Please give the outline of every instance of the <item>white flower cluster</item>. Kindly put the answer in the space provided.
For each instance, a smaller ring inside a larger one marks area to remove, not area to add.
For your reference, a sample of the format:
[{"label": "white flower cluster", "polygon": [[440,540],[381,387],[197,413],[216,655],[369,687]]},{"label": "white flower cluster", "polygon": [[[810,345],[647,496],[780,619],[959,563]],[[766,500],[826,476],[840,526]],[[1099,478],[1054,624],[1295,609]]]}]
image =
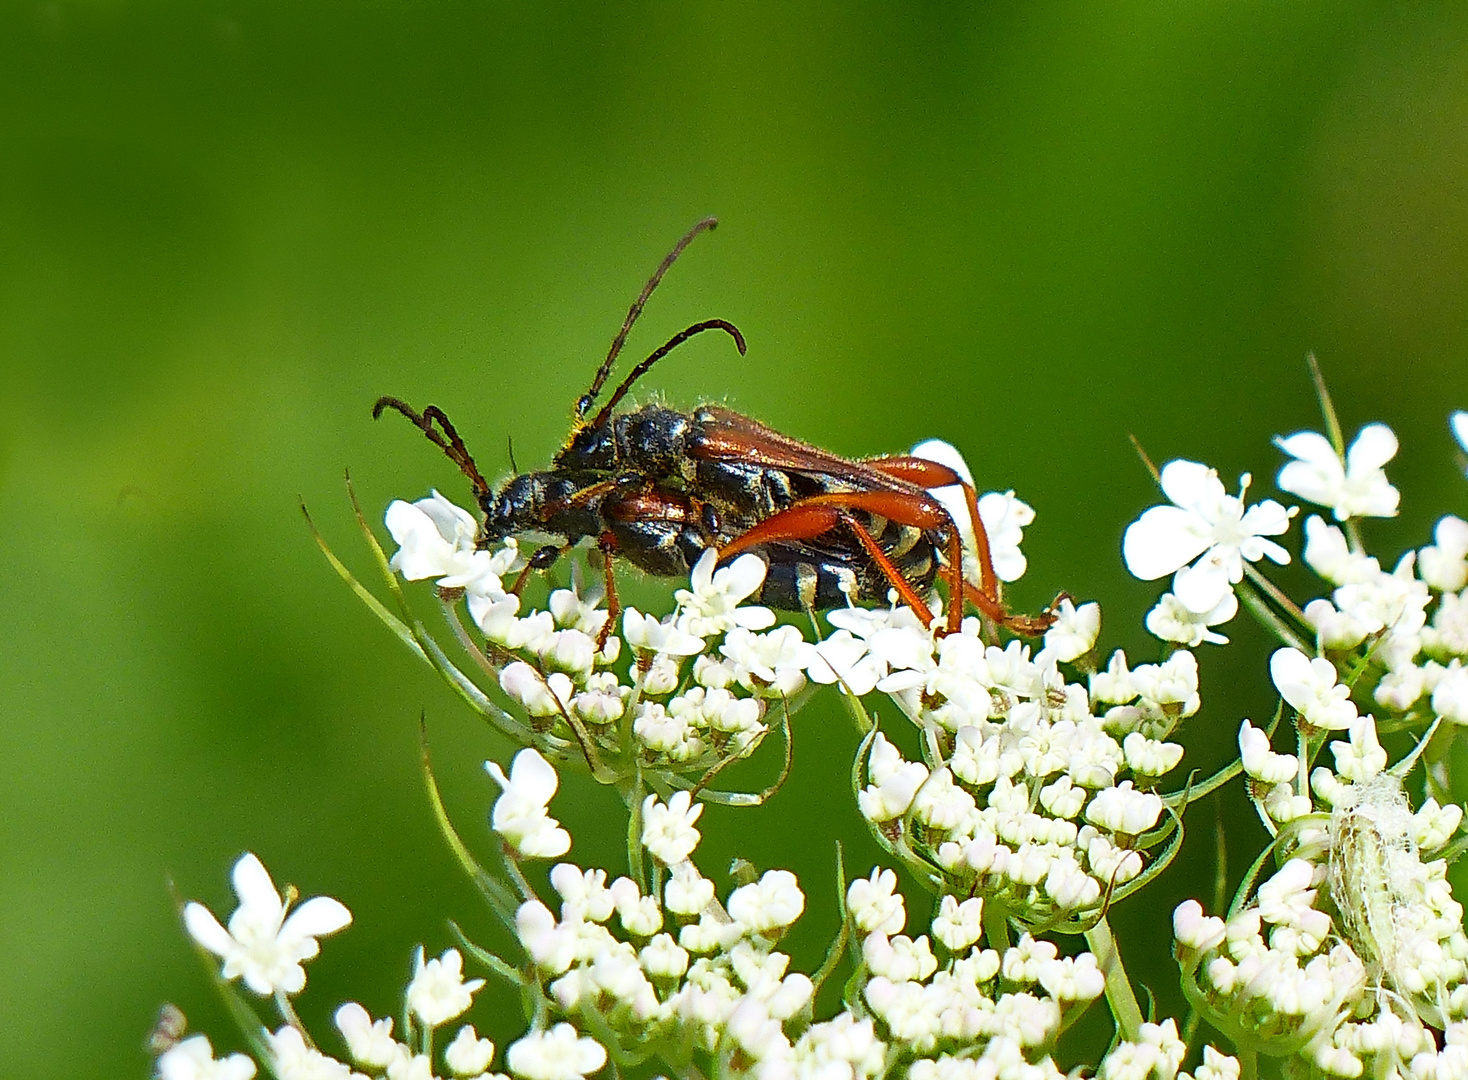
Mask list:
[{"label": "white flower cluster", "polygon": [[[1359,542],[1317,515],[1306,519],[1304,561],[1336,588],[1329,599],[1316,599],[1304,608],[1304,617],[1322,650],[1354,649],[1369,642],[1377,660],[1393,673],[1382,693],[1397,710],[1404,710],[1420,695],[1433,692],[1453,660],[1468,655],[1468,612],[1459,593],[1468,583],[1468,522],[1450,515],[1438,522],[1434,544],[1404,556],[1390,573],[1362,551]],[[1147,628],[1157,638],[1189,647],[1228,640],[1211,628],[1231,620],[1238,612],[1237,586],[1244,580],[1246,565],[1266,557],[1281,565],[1290,561],[1289,552],[1268,537],[1285,533],[1297,511],[1269,499],[1249,507],[1242,501],[1250,479],[1244,475],[1239,497],[1227,496],[1216,472],[1196,462],[1177,460],[1162,466],[1158,480],[1171,505],[1152,507],[1126,529],[1122,554],[1131,573],[1146,581],[1174,573],[1173,591],[1165,594],[1146,619]],[[1358,518],[1396,516],[1401,497],[1383,470],[1399,449],[1392,429],[1378,423],[1367,425],[1342,455],[1323,434],[1307,431],[1276,439],[1276,444],[1294,459],[1281,468],[1276,481],[1281,490],[1330,509],[1335,520],[1354,528]],[[1444,697],[1462,702],[1464,720],[1468,722],[1468,677],[1451,676]],[[1426,627],[1425,610],[1433,600],[1432,591],[1442,594],[1434,626]],[[1467,412],[1453,415],[1454,432],[1468,427]],[[1419,668],[1413,663],[1424,651],[1430,659]]]},{"label": "white flower cluster", "polygon": [[[455,948],[427,961],[420,946],[404,1000],[410,1029],[401,1043],[393,1038],[393,1019],[374,1020],[359,1003],[343,1004],[334,1017],[354,1067],[319,1050],[291,1010],[281,1008],[287,1022],[272,1032],[263,1025],[255,1033],[262,1061],[277,1080],[364,1080],[367,1076],[398,1080],[434,1080],[433,1061],[427,1049],[431,1032],[466,1012],[484,979],[463,979],[462,957]],[[233,881],[239,903],[225,930],[204,905],[191,901],[184,909],[185,926],[200,945],[224,959],[221,978],[227,982],[239,976],[253,993],[282,1002],[304,989],[305,975],[300,963],[318,954],[316,937],[339,931],[351,922],[351,913],[338,901],[324,896],[308,900],[287,917],[288,903],[282,899],[258,857],[247,852],[234,866]],[[247,1080],[256,1074],[256,1062],[239,1053],[216,1059],[207,1036],[195,1035],[177,1042],[160,1055],[156,1066],[160,1080]],[[494,1044],[478,1037],[472,1025],[463,1025],[442,1053],[449,1077],[489,1080]],[[517,1074],[536,1080],[549,1080],[561,1074],[552,1070],[538,1073],[521,1069]],[[604,1055],[582,1072],[582,1076],[602,1066]],[[508,1050],[512,1062],[524,1039]]]},{"label": "white flower cluster", "polygon": [[[874,869],[869,877],[852,882],[847,891],[847,910],[858,935],[863,999],[893,1041],[920,1055],[936,1055],[932,1060],[912,1066],[911,1076],[969,1075],[962,1070],[977,1068],[976,1076],[1021,1075],[1039,1079],[1064,1075],[1047,1054],[1066,1014],[1100,996],[1106,983],[1091,953],[1062,958],[1055,944],[1025,936],[1015,945],[1002,951],[981,947],[983,899],[975,897],[960,901],[946,894],[930,926],[938,953],[926,934],[913,939],[901,932],[906,926],[905,904],[892,870]],[[960,1054],[937,1052],[955,1045],[964,1049]]]},{"label": "white flower cluster", "polygon": [[[445,600],[464,598],[471,618],[485,637],[499,687],[537,729],[570,744],[574,727],[607,759],[623,752],[622,725],[628,725],[641,765],[700,774],[719,762],[751,753],[769,730],[765,718],[772,701],[782,708],[804,688],[811,649],[794,626],[774,627],[775,615],[767,608],[742,603],[761,588],[767,567],[757,555],[747,555],[718,570],[712,548],[694,567],[688,588],[677,591],[677,610],[663,620],[629,607],[622,613],[621,635],[611,633],[599,592],[582,595],[576,587],[552,591],[545,610],[522,611],[521,596],[505,587],[504,576],[525,566],[513,537],[493,552],[477,549],[474,517],[437,494],[412,504],[395,500],[385,516],[389,531],[400,546],[389,564],[409,579],[436,578]],[[617,670],[624,644],[632,655],[628,664]]]},{"label": "white flower cluster", "polygon": [[[654,863],[650,886],[563,861],[551,870],[549,881],[559,900],[559,916],[533,895],[514,911],[512,928],[526,958],[518,966],[499,960],[496,974],[518,982],[518,996],[535,1002],[536,1025],[506,1049],[503,1066],[521,1080],[579,1080],[617,1062],[653,1061],[688,1075],[757,1077],[761,1080],[863,1080],[895,1074],[937,1080],[1059,1080],[1066,1075],[1051,1059],[1055,1041],[1066,1022],[1103,993],[1106,981],[1092,953],[1061,956],[1055,944],[1027,936],[1002,950],[984,946],[984,900],[945,895],[931,923],[932,936],[906,937],[906,906],[892,870],[878,868],[851,883],[845,895],[856,970],[846,1007],[828,1020],[813,1021],[814,983],[776,946],[805,909],[805,898],[791,872],[775,869],[737,886],[720,902],[715,885],[689,861],[698,843],[698,809],[682,791],[665,804],[652,795],[643,803],[641,846]],[[408,1030],[395,1037],[393,1018],[375,1018],[356,1001],[338,1007],[334,1021],[345,1052],[336,1057],[321,1048],[289,1010],[285,1024],[256,1038],[262,1061],[279,1080],[434,1080],[438,1074],[468,1080],[509,1080],[491,1071],[496,1046],[464,1023],[435,1058],[431,1035],[468,1011],[485,980],[465,979],[458,949],[427,960],[420,946],[403,1002]],[[1099,1064],[1099,1074],[1112,1080],[1175,1080],[1185,1052],[1174,1021],[1140,1025],[1135,1039],[1120,1041]],[[216,1059],[206,1036],[192,1036],[162,1053],[157,1066],[161,1080],[250,1080],[257,1065],[241,1053]],[[532,750],[519,752],[499,800],[524,805],[555,784],[553,769]],[[1209,1047],[1196,1080],[1238,1080],[1237,1063]],[[235,877],[252,880],[259,862],[247,855]],[[240,907],[276,904],[248,889]],[[260,912],[247,911],[230,922],[259,922]],[[496,823],[507,843],[515,829]]]},{"label": "white flower cluster", "polygon": [[[1461,907],[1452,897],[1443,860],[1424,862],[1420,852],[1440,849],[1461,823],[1461,808],[1428,801],[1413,815],[1396,776],[1383,771],[1386,761],[1369,716],[1353,724],[1350,741],[1332,742],[1338,770],[1315,769],[1310,782],[1315,795],[1276,797],[1281,786],[1267,782],[1262,807],[1271,819],[1294,821],[1286,862],[1227,920],[1206,916],[1197,901],[1186,901],[1174,913],[1174,933],[1186,992],[1208,1019],[1241,1043],[1272,1052],[1302,1053],[1326,1074],[1349,1078],[1366,1074],[1427,1080],[1468,1075],[1468,1056],[1459,1044],[1468,1029],[1468,944]],[[1240,739],[1250,777],[1277,775],[1295,764],[1292,756],[1272,754],[1262,733],[1246,723]],[[1440,1050],[1431,1028],[1446,1032],[1448,1045]]]},{"label": "white flower cluster", "polygon": [[1468,589],[1468,521],[1452,515],[1441,518],[1434,531],[1434,543],[1403,556],[1389,573],[1374,558],[1352,548],[1340,529],[1312,516],[1306,523],[1305,562],[1334,587],[1329,599],[1318,598],[1305,605],[1304,613],[1322,650],[1335,654],[1365,648],[1378,674],[1372,693],[1378,705],[1394,712],[1409,712],[1426,700],[1433,714],[1455,723],[1468,723]]},{"label": "white flower cluster", "polygon": [[1199,707],[1196,665],[1191,653],[1179,652],[1164,663],[1129,669],[1121,653],[1086,682],[1067,682],[1057,661],[1092,651],[1100,610],[1090,603],[1060,620],[1037,656],[1017,640],[1003,648],[985,643],[978,619],[966,619],[961,632],[934,640],[905,609],[835,612],[829,617],[841,630],[815,648],[853,693],[882,690],[931,738],[923,746],[938,749],[926,762],[907,761],[880,732],[873,737],[866,760],[867,785],[858,794],[860,810],[895,851],[914,861],[920,873],[941,875],[953,892],[987,895],[1027,924],[1044,925],[1096,910],[1144,871],[1139,839],[1158,827],[1164,807],[1156,782],[1180,762],[1183,747],[1164,738]]},{"label": "white flower cluster", "polygon": [[[1392,1080],[1468,1080],[1468,936],[1445,876],[1464,814],[1445,794],[1451,743],[1468,719],[1468,519],[1442,517],[1430,543],[1384,568],[1361,544],[1361,518],[1394,516],[1401,499],[1383,471],[1399,447],[1388,427],[1369,424],[1347,449],[1326,401],[1331,438],[1307,431],[1280,438],[1279,488],[1330,512],[1305,519],[1303,561],[1329,584],[1328,594],[1298,607],[1253,564],[1291,561],[1280,542],[1298,510],[1229,493],[1210,467],[1172,460],[1157,475],[1168,504],[1149,508],[1126,530],[1122,555],[1136,576],[1172,582],[1145,622],[1170,650],[1159,663],[1099,662],[1100,606],[1061,599],[1038,651],[974,617],[942,636],[905,607],[830,612],[831,635],[813,643],[756,604],[766,565],[751,553],[718,570],[707,552],[666,619],[627,609],[618,625],[578,583],[551,592],[544,610],[525,611],[511,576],[527,568],[514,542],[481,551],[474,517],[439,496],[388,508],[392,572],[435,581],[459,640],[515,708],[505,713],[451,662],[410,615],[373,610],[522,747],[508,770],[485,763],[500,791],[490,816],[503,872],[484,871],[443,823],[519,951],[502,959],[463,941],[469,960],[524,1006],[530,1028],[498,1058],[520,1080],[570,1080],[658,1068],[668,1075],[806,1080],[1061,1080],[1240,1080],[1241,1062],[1206,1046],[1193,1073],[1180,1072],[1191,1052],[1173,1019],[1145,1022],[1106,926],[1107,906],[1152,879],[1178,850],[1184,802],[1241,772],[1270,840],[1271,871],[1261,856],[1223,919],[1189,900],[1174,912],[1174,945],[1190,1005],[1238,1048],[1252,1077],[1259,1053],[1287,1059],[1286,1072]],[[352,921],[339,901],[282,894],[250,854],[233,871],[239,907],[225,926],[196,902],[183,910],[189,933],[222,961],[220,977],[238,1010],[252,1008],[231,982],[274,1002],[281,1020],[245,1031],[253,1055],[216,1056],[206,1036],[172,1037],[156,1062],[160,1080],[251,1080],[259,1064],[281,1080],[491,1080],[497,1048],[463,1020],[486,979],[466,978],[459,950],[417,955],[399,1023],[344,1003],[330,1044],[313,1040],[290,1005],[322,938]],[[821,971],[797,972],[781,944],[807,905],[794,873],[734,867],[735,886],[723,891],[694,865],[702,806],[692,794],[725,764],[750,753],[810,683],[839,685],[867,731],[853,779],[857,808],[884,849],[939,897],[925,932],[912,937],[894,869],[877,867],[845,888],[843,926]],[[1238,765],[1169,796],[1160,787],[1184,753],[1169,737],[1201,707],[1195,654],[1243,605],[1281,639],[1268,670],[1282,705],[1272,725],[1241,724]],[[573,837],[549,811],[560,780],[551,760],[582,764],[630,796],[626,875],[559,860],[538,892],[524,861],[564,859]],[[1026,568],[1018,543],[1034,512],[1011,494],[980,499],[997,578],[1013,582]],[[1104,992],[1118,1035],[1098,1061],[1061,1065],[1060,1035]],[[912,722],[920,757],[910,761],[854,702],[879,692]],[[817,995],[845,959],[840,1012],[818,1021]],[[1381,739],[1406,730],[1418,745],[1394,765]],[[936,492],[967,532],[968,501],[957,488]],[[1094,953],[1059,947],[1055,933],[1083,934]],[[923,454],[969,475],[952,447]],[[1468,452],[1468,413],[1456,413],[1452,429]],[[1403,781],[1423,762],[1427,792]],[[459,599],[482,638],[459,623]]]},{"label": "white flower cluster", "polygon": [[1226,642],[1207,628],[1230,620],[1238,609],[1232,588],[1243,579],[1245,564],[1265,557],[1282,564],[1289,561],[1288,552],[1267,537],[1284,533],[1294,512],[1270,499],[1248,507],[1243,500],[1251,479],[1247,474],[1241,479],[1239,496],[1228,495],[1216,471],[1194,461],[1176,460],[1162,466],[1158,481],[1172,504],[1150,508],[1124,532],[1123,557],[1131,573],[1146,581],[1173,574],[1173,588],[1148,618],[1148,629],[1163,639],[1194,646],[1205,641]]},{"label": "white flower cluster", "polygon": [[[1455,726],[1468,721],[1468,633],[1462,612],[1468,576],[1468,523],[1451,515],[1438,521],[1432,545],[1407,554],[1389,572],[1363,550],[1353,518],[1396,514],[1400,498],[1381,470],[1398,448],[1390,429],[1377,423],[1364,429],[1342,459],[1319,434],[1301,433],[1277,442],[1296,459],[1280,472],[1280,487],[1330,508],[1345,529],[1312,516],[1305,523],[1304,561],[1333,587],[1331,594],[1296,609],[1280,602],[1280,617],[1313,636],[1316,655],[1291,645],[1274,651],[1269,666],[1273,683],[1294,719],[1295,753],[1276,752],[1268,732],[1245,720],[1238,739],[1248,790],[1274,840],[1277,871],[1262,883],[1245,882],[1227,920],[1206,916],[1195,900],[1175,911],[1174,932],[1185,992],[1207,1019],[1241,1044],[1272,1054],[1300,1054],[1323,1074],[1349,1078],[1365,1075],[1431,1080],[1468,1077],[1468,943],[1461,906],[1451,896],[1445,859],[1423,860],[1448,846],[1462,824],[1462,808],[1428,795],[1413,813],[1402,782],[1419,760],[1444,758]],[[1419,746],[1394,765],[1378,737],[1377,718],[1362,711],[1361,701],[1372,701],[1394,729],[1417,729]],[[1428,768],[1428,787],[1441,792],[1438,773]],[[1316,764],[1327,748],[1334,768]]]}]

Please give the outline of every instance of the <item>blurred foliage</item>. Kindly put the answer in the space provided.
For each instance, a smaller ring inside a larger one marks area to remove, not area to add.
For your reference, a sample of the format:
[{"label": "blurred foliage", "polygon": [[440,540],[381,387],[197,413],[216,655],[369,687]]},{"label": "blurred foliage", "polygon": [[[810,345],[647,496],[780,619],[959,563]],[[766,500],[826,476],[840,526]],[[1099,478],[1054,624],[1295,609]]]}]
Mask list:
[{"label": "blurred foliage", "polygon": [[[316,1024],[346,995],[386,1010],[420,939],[441,950],[449,916],[487,937],[486,920],[433,833],[414,757],[418,716],[425,714],[449,801],[472,836],[493,794],[479,761],[508,754],[348,596],[316,552],[294,504],[302,496],[339,550],[365,569],[343,493],[347,466],[370,508],[438,486],[466,497],[454,469],[404,423],[371,424],[367,408],[381,392],[445,407],[490,473],[548,459],[628,303],[673,239],[704,213],[721,216],[654,296],[629,355],[702,317],[732,318],[750,339],[748,358],[701,339],[661,366],[642,389],[680,403],[722,399],[789,433],[849,455],[898,450],[935,434],[959,444],[988,488],[1015,488],[1039,510],[1018,603],[1039,607],[1061,588],[1107,603],[1109,641],[1149,654],[1139,623],[1157,590],[1124,578],[1118,537],[1153,492],[1126,439],[1134,432],[1157,460],[1189,455],[1270,488],[1273,434],[1319,423],[1302,357],[1319,354],[1349,430],[1380,418],[1401,434],[1404,517],[1369,529],[1389,555],[1425,540],[1433,515],[1466,507],[1443,421],[1468,401],[1468,7],[1451,3],[842,4],[511,4],[485,0],[19,0],[0,11],[0,672],[0,916],[10,957],[0,977],[8,1075],[144,1075],[143,1035],[166,998],[228,1045],[231,1035],[176,924],[167,882],[228,912],[227,867],[248,847],[281,879],[346,900],[358,921],[312,969],[302,1011]],[[833,837],[843,836],[854,873],[875,858],[853,812],[831,811],[857,739],[833,697],[799,716],[795,776],[772,810],[819,824],[774,831],[763,814],[709,809],[704,866],[717,873],[733,855],[798,868],[813,900],[797,959],[813,965],[832,922]],[[1269,710],[1264,640],[1239,620],[1235,648],[1203,656],[1205,710],[1185,735],[1203,765],[1229,755],[1239,717]],[[1133,972],[1177,1008],[1174,968],[1157,940],[1162,906],[1211,889],[1214,823],[1205,804],[1191,814],[1189,857],[1117,925]],[[576,780],[555,805],[575,832],[616,809],[613,795]],[[579,860],[618,866],[617,838],[577,833]],[[1250,819],[1238,817],[1234,872],[1249,857]],[[474,1019],[503,1038],[512,1020],[484,1006]]]}]

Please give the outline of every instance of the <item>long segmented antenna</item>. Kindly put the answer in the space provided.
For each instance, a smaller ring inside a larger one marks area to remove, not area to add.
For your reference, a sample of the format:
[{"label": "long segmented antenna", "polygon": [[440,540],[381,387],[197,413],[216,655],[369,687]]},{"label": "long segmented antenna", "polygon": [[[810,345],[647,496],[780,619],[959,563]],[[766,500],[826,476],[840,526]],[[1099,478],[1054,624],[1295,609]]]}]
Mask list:
[{"label": "long segmented antenna", "polygon": [[[374,403],[372,414],[374,419],[379,418],[383,412],[390,408],[402,414],[418,427],[436,445],[440,447],[470,481],[477,497],[486,498],[491,494],[491,488],[482,476],[462,440],[445,414],[437,406],[429,405],[420,413],[400,399],[390,396],[383,396]],[[442,433],[434,428],[435,423],[442,429]]]},{"label": "long segmented antenna", "polygon": [[631,306],[620,330],[613,341],[608,354],[596,374],[589,391],[576,402],[575,412],[578,419],[583,418],[592,406],[604,385],[632,327],[639,316],[646,302],[665,274],[689,244],[702,232],[717,228],[718,218],[708,217],[695,224],[678,242],[664,259],[645,285],[639,296]]},{"label": "long segmented antenna", "polygon": [[693,325],[680,332],[637,365],[616,389],[591,424],[591,428],[599,428],[607,423],[612,411],[628,392],[633,384],[657,362],[677,347],[697,334],[713,329],[723,330],[732,337],[740,354],[745,355],[747,347],[743,335],[734,324],[722,319],[710,319]]}]

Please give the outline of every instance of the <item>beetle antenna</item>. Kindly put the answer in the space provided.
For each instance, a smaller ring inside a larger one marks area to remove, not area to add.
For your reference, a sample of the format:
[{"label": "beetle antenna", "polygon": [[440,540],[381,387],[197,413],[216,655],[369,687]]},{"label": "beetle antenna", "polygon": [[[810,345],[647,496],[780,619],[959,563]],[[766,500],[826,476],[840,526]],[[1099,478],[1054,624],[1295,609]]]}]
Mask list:
[{"label": "beetle antenna", "polygon": [[637,365],[617,388],[591,424],[591,428],[599,428],[606,424],[614,408],[625,396],[633,384],[657,362],[681,344],[700,333],[714,329],[722,330],[732,337],[740,354],[745,355],[747,348],[744,337],[735,325],[723,319],[710,319],[693,325],[680,332]]},{"label": "beetle antenna", "polygon": [[513,447],[513,435],[507,435],[507,449],[512,472],[516,474],[520,473],[515,457]]},{"label": "beetle antenna", "polygon": [[646,302],[665,274],[685,249],[701,232],[714,229],[718,223],[717,218],[707,217],[694,225],[677,243],[664,259],[647,282],[638,297],[630,307],[620,330],[613,341],[608,354],[598,370],[590,388],[576,403],[575,411],[577,418],[585,417],[603,387],[633,325],[639,316]]},{"label": "beetle antenna", "polygon": [[397,397],[383,396],[378,399],[372,409],[373,418],[377,419],[389,409],[399,412],[415,425],[457,465],[460,470],[470,481],[477,497],[486,498],[491,494],[491,490],[457,432],[448,418],[437,406],[429,405],[420,413]]}]

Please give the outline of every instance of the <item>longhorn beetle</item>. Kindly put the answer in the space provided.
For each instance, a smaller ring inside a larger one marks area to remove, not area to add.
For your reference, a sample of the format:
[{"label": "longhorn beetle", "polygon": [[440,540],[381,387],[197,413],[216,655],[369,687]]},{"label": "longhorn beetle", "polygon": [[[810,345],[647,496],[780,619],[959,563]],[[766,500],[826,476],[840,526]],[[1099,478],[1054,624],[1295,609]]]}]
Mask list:
[{"label": "longhorn beetle", "polygon": [[[782,434],[754,420],[711,403],[686,412],[653,403],[625,413],[615,411],[637,380],[673,349],[706,330],[724,331],[743,356],[747,346],[739,329],[724,319],[701,320],[675,335],[632,369],[591,419],[587,419],[639,314],[666,272],[695,237],[718,224],[706,217],[684,235],[659,265],[631,307],[588,391],[576,402],[572,434],[547,471],[514,474],[495,491],[486,481],[447,416],[434,405],[419,412],[398,398],[385,395],[373,405],[374,418],[391,408],[407,417],[457,465],[471,483],[483,517],[479,540],[482,547],[511,536],[550,538],[528,558],[526,572],[546,569],[573,546],[591,539],[603,556],[609,617],[603,629],[602,645],[619,612],[612,562],[619,557],[655,576],[684,576],[710,546],[724,562],[747,550],[760,554],[769,565],[760,600],[785,610],[824,609],[858,600],[884,601],[892,589],[926,627],[934,620],[922,595],[942,576],[949,595],[944,633],[958,631],[966,601],[998,624],[1025,634],[1044,632],[1054,615],[1010,615],[1002,605],[974,487],[947,466],[913,455],[847,460]],[[963,573],[963,533],[931,489],[961,486],[973,528],[980,581],[967,581]]]}]

